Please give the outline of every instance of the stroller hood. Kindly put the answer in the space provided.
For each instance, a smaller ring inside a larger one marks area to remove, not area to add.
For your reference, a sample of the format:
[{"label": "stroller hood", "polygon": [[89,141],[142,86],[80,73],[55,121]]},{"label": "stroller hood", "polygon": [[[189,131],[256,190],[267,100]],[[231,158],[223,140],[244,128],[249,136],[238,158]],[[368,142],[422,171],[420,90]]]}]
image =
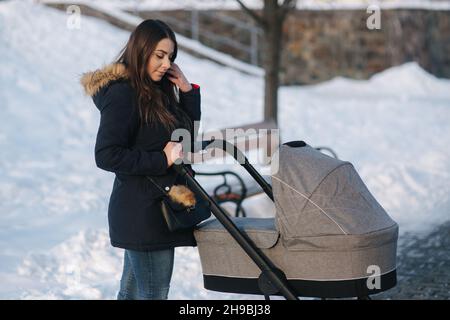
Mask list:
[{"label": "stroller hood", "polygon": [[276,225],[285,246],[291,250],[304,250],[327,249],[337,250],[351,242],[356,249],[369,247],[391,241],[397,236],[398,226],[390,217],[369,191],[351,163],[330,157],[305,144],[288,143],[281,145],[275,158],[279,161],[277,173],[272,174],[272,183],[276,212]]}]

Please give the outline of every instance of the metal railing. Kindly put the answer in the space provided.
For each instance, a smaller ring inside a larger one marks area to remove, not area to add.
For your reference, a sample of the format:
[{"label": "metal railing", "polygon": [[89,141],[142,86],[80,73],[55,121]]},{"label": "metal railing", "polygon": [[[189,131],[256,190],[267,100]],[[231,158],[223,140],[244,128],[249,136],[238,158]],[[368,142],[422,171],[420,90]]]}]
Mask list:
[{"label": "metal railing", "polygon": [[[219,47],[224,45],[239,51],[248,57],[247,61],[254,65],[259,65],[258,53],[259,49],[259,38],[262,34],[262,29],[256,26],[225,14],[208,10],[198,10],[195,8],[186,8],[184,9],[190,13],[190,19],[180,19],[164,13],[158,12],[158,17],[179,30],[181,30],[184,34],[189,36],[194,40],[201,42],[206,39],[212,47]],[[227,26],[231,26],[249,34],[250,42],[242,42],[227,36],[210,31],[205,28],[200,28],[200,20],[205,18],[217,21]]]}]

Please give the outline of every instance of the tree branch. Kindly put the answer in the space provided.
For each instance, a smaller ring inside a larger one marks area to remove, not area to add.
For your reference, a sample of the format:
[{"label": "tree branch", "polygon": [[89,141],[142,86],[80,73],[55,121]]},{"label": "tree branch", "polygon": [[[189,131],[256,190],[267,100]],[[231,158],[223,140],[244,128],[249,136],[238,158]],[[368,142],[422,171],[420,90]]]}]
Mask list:
[{"label": "tree branch", "polygon": [[296,8],[297,0],[284,0],[284,1],[280,8],[281,8],[281,11],[280,16],[284,19],[286,15],[291,9],[295,9]]},{"label": "tree branch", "polygon": [[258,24],[262,27],[265,28],[266,24],[265,20],[250,9],[240,0],[236,0],[245,12],[253,18],[256,22]]}]

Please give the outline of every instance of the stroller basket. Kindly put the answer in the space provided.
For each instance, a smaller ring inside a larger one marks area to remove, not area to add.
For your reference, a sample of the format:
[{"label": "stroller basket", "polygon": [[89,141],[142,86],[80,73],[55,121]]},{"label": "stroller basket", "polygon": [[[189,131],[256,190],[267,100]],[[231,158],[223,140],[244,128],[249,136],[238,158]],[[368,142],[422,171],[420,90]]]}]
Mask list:
[{"label": "stroller basket", "polygon": [[[208,220],[198,226],[194,233],[200,254],[205,289],[217,291],[246,294],[282,295],[288,299],[296,299],[300,296],[327,298],[339,298],[350,297],[367,298],[371,295],[390,289],[396,285],[396,257],[398,226],[387,214],[367,189],[351,163],[329,157],[300,141],[283,144],[274,156],[279,162],[278,171],[272,175],[272,187],[268,184],[248,162],[244,155],[232,145],[233,154],[261,186],[267,195],[275,202],[276,214],[275,218],[230,218],[208,195],[193,177],[180,165],[177,170],[186,176],[190,186],[210,202],[212,212],[217,219]],[[230,151],[230,145],[227,141],[203,142],[202,148],[217,147]]]}]

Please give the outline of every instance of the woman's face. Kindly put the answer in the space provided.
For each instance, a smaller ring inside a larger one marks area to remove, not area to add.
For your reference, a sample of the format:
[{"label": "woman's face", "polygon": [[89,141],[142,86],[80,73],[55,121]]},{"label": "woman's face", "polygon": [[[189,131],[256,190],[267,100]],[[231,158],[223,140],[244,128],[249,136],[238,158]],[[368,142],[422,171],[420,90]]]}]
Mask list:
[{"label": "woman's face", "polygon": [[168,38],[163,38],[165,39],[160,40],[157,45],[150,57],[147,68],[147,71],[153,81],[160,81],[164,75],[171,66],[170,58],[172,57],[174,49],[174,44],[172,40]]}]

